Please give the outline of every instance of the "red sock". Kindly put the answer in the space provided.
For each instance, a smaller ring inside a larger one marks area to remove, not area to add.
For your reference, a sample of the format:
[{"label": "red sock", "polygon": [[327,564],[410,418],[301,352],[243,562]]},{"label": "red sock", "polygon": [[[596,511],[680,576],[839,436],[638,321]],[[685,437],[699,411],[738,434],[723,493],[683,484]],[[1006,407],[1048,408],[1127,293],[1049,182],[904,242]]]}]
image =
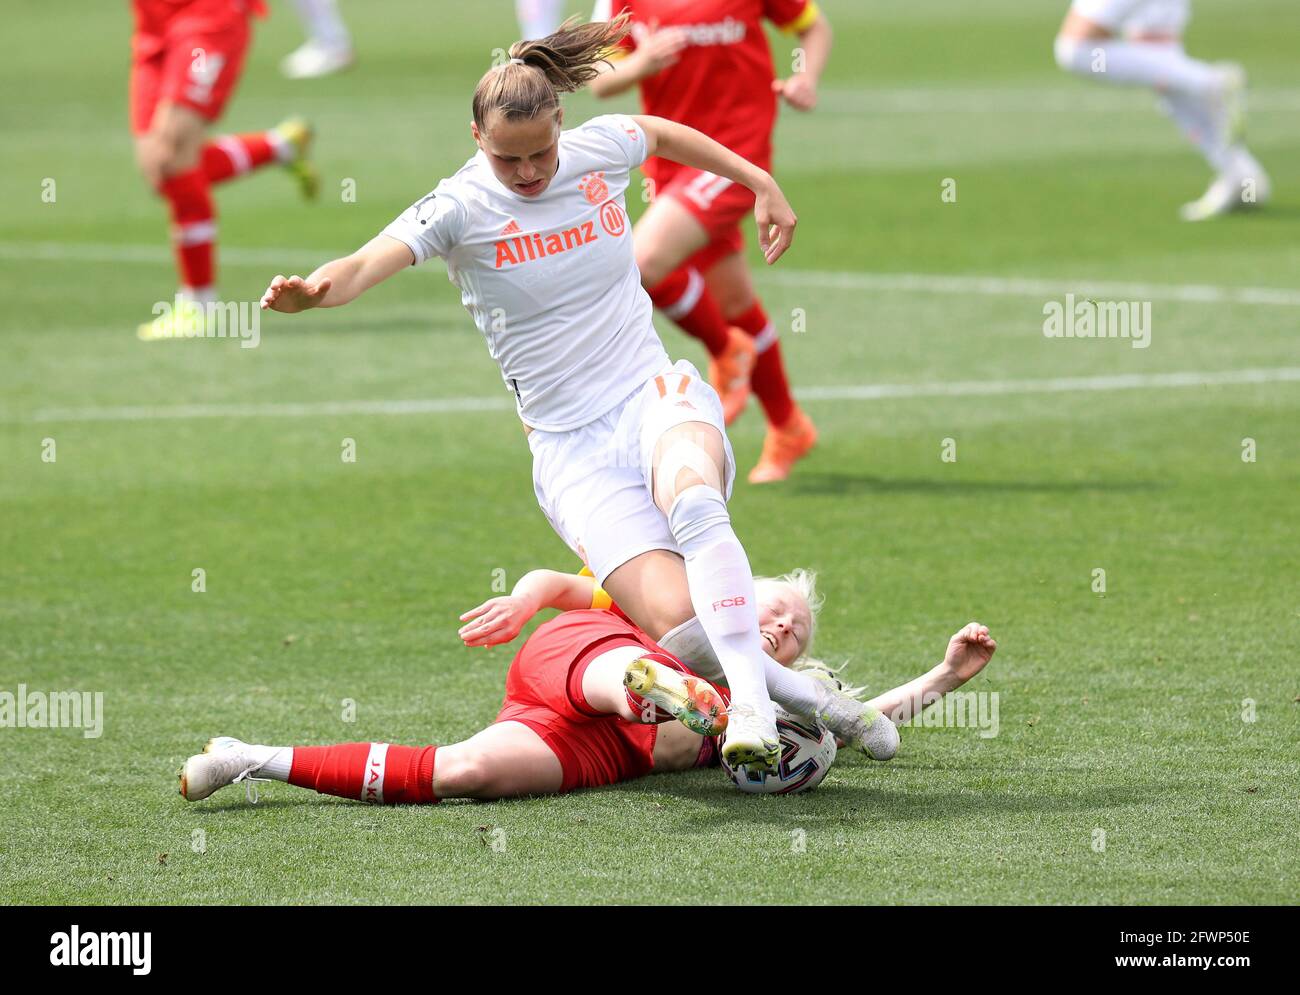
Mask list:
[{"label": "red sock", "polygon": [[774,324],[770,321],[761,304],[757,300],[749,310],[732,319],[732,323],[746,331],[755,340],[757,356],[751,379],[751,386],[761,403],[770,424],[778,427],[784,425],[794,413],[795,407],[782,361],[779,342]]},{"label": "red sock", "polygon": [[159,191],[168,202],[173,224],[172,233],[182,285],[193,290],[206,290],[213,286],[215,275],[214,245],[216,236],[215,213],[208,182],[201,166],[171,177],[161,184]]},{"label": "red sock", "polygon": [[648,291],[653,303],[686,332],[701,341],[713,357],[721,356],[726,349],[728,340],[728,325],[699,272],[692,268],[680,267]]},{"label": "red sock", "polygon": [[220,136],[207,144],[202,149],[202,169],[210,184],[216,184],[247,173],[275,160],[275,148],[264,133]]},{"label": "red sock", "polygon": [[374,804],[428,804],[437,802],[432,785],[436,746],[410,747],[376,743],[350,743],[323,747],[294,747],[289,783],[323,793],[365,801]]}]

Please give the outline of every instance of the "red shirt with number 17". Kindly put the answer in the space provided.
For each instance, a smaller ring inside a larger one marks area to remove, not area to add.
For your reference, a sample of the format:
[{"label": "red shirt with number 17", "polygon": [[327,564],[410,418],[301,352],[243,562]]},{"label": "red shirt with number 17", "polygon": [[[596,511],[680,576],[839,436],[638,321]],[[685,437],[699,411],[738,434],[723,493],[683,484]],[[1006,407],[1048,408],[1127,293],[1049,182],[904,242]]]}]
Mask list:
[{"label": "red shirt with number 17", "polygon": [[771,87],[776,74],[762,21],[766,18],[788,33],[802,33],[817,17],[817,6],[812,0],[600,0],[592,19],[611,19],[623,11],[631,12],[631,34],[620,46],[629,52],[654,28],[679,27],[687,33],[687,44],[676,63],[640,82],[643,112],[692,126],[764,169],[771,169],[771,135],[777,117],[777,98]]}]

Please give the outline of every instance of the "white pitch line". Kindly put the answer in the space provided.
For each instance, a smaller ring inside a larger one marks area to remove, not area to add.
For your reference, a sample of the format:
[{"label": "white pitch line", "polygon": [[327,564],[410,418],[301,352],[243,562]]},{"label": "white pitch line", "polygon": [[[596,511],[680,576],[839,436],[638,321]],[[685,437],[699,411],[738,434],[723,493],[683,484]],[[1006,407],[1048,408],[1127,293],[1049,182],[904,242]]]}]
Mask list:
[{"label": "white pitch line", "polygon": [[[999,277],[995,276],[812,270],[777,268],[761,271],[760,278],[775,285],[830,290],[924,293],[1002,297],[1023,297],[1040,300],[1057,299],[1067,292],[1108,300],[1167,300],[1185,303],[1300,307],[1300,290],[1288,288],[1102,281],[1084,279]],[[162,245],[37,242],[0,242],[0,259],[98,263],[165,264],[172,260],[171,252]],[[221,261],[235,265],[259,265],[292,269],[290,262],[312,267],[343,253],[303,248],[229,248],[221,250]],[[442,267],[423,267],[416,271],[445,278]]]},{"label": "white pitch line", "polygon": [[1300,307],[1300,291],[1285,288],[1241,287],[1189,284],[1138,283],[1105,281],[926,274],[816,271],[794,271],[775,269],[764,274],[769,281],[784,286],[855,291],[896,291],[960,295],[1025,297],[1041,300],[1056,299],[1069,292],[1107,300],[1165,300],[1190,303]]},{"label": "white pitch line", "polygon": [[801,401],[872,400],[896,398],[983,396],[1020,394],[1082,392],[1200,387],[1288,382],[1300,382],[1300,368],[1258,368],[1226,371],[1107,375],[1091,377],[1069,377],[1019,380],[965,381],[911,385],[854,385],[799,388],[796,393]]},{"label": "white pitch line", "polygon": [[[1014,380],[963,381],[910,384],[845,385],[799,388],[799,399],[811,402],[977,396],[1134,390],[1300,382],[1300,368],[1258,368],[1213,372],[1187,372]],[[161,407],[138,406],[42,409],[26,416],[0,415],[0,423],[146,421],[227,418],[321,417],[347,415],[432,415],[514,410],[514,404],[506,398],[464,397],[437,399],[332,401],[316,403],[202,404]]]},{"label": "white pitch line", "polygon": [[[1059,87],[952,88],[948,87],[890,89],[829,87],[818,91],[818,109],[844,114],[916,114],[921,113],[973,115],[1115,113],[1128,112],[1150,114],[1153,108],[1151,93],[1136,88],[1105,90],[1080,81],[1078,85]],[[1248,94],[1249,111],[1300,111],[1300,90],[1292,88],[1257,88]]]},{"label": "white pitch line", "polygon": [[141,421],[228,418],[324,417],[338,415],[419,415],[490,411],[513,411],[515,406],[506,398],[464,397],[460,398],[432,399],[243,404],[199,404],[172,406],[138,406],[42,409],[25,418],[3,418],[2,421],[57,422]]}]

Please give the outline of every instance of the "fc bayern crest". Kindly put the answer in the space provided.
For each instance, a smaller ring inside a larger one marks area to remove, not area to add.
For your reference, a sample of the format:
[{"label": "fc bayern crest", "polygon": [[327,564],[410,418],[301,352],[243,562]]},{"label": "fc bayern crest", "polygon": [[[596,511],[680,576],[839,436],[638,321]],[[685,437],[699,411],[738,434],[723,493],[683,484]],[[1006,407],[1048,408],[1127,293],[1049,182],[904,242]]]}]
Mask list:
[{"label": "fc bayern crest", "polygon": [[623,233],[626,224],[624,212],[618,204],[611,201],[602,205],[599,213],[602,226],[606,232],[612,236],[617,237]]},{"label": "fc bayern crest", "polygon": [[579,181],[579,188],[589,203],[596,205],[600,204],[608,198],[609,194],[608,186],[603,178],[603,172],[590,172]]}]

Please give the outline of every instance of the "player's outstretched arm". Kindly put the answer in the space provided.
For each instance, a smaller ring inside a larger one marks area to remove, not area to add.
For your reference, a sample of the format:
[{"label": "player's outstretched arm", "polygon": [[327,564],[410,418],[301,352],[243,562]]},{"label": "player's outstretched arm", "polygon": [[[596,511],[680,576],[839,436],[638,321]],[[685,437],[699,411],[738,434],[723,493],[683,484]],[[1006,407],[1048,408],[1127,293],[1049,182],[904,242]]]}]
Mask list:
[{"label": "player's outstretched arm", "polygon": [[261,299],[261,307],[286,313],[294,313],[317,307],[336,307],[348,303],[365,291],[412,264],[414,259],[410,248],[397,239],[381,234],[351,255],[326,263],[306,277],[276,275]]},{"label": "player's outstretched arm", "polygon": [[733,180],[753,191],[756,197],[755,216],[759,232],[759,241],[767,263],[772,264],[790,247],[797,218],[777,183],[768,173],[697,130],[656,116],[637,115],[633,117],[647,134],[647,155],[655,155]]},{"label": "player's outstretched arm", "polygon": [[944,660],[930,671],[911,681],[871,699],[868,703],[897,724],[907,722],[924,708],[949,692],[963,685],[981,671],[991,658],[997,647],[987,627],[972,621],[953,636],[948,645]]},{"label": "player's outstretched arm", "polygon": [[512,641],[529,620],[541,610],[551,608],[567,611],[592,607],[595,582],[593,577],[540,569],[525,574],[514,587],[511,594],[491,599],[462,614],[459,619],[464,623],[458,634],[467,646],[490,646]]}]

